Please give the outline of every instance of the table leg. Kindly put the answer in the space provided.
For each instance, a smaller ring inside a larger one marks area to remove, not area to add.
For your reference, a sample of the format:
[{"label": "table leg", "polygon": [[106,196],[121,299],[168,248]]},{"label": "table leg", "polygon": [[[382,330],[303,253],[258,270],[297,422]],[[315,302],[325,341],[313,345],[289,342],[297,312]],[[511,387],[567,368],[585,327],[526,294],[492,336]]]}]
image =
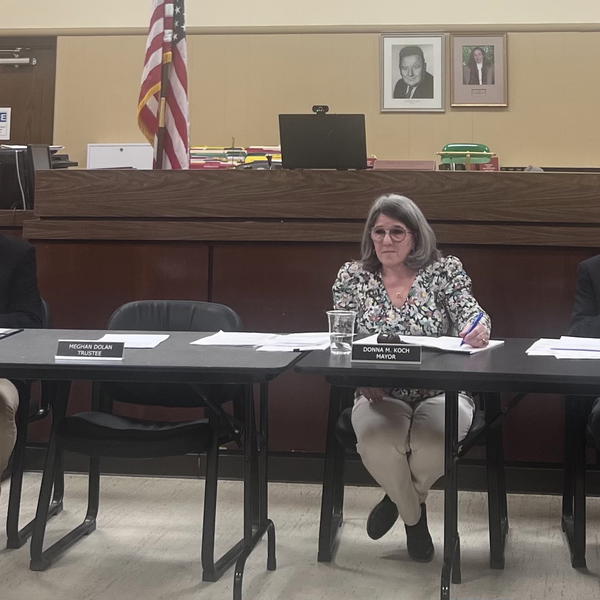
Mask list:
[{"label": "table leg", "polygon": [[259,412],[259,423],[257,428],[255,417],[253,396],[251,392],[244,403],[244,526],[244,550],[236,562],[234,578],[233,595],[233,600],[241,600],[243,577],[246,560],[266,532],[268,537],[267,556],[267,569],[272,571],[276,568],[275,545],[275,530],[273,522],[268,517],[268,481],[267,477],[268,459],[268,384],[264,383],[260,387]]},{"label": "table leg", "polygon": [[458,498],[456,461],[458,445],[458,391],[446,391],[445,396],[445,481],[444,504],[444,551],[440,594],[441,600],[448,600],[450,596],[450,583],[460,583],[460,542],[458,534],[457,522]]},{"label": "table leg", "polygon": [[258,481],[259,491],[258,496],[259,508],[258,512],[259,522],[259,527],[266,527],[268,539],[267,560],[267,570],[276,570],[275,539],[275,528],[273,523],[268,517],[268,404],[268,384],[262,383],[260,391],[259,424],[258,449]]},{"label": "table leg", "polygon": [[586,540],[586,502],[585,481],[586,459],[586,436],[587,410],[588,399],[583,397],[571,397],[565,399],[565,462],[563,500],[562,519],[562,527],[565,532],[570,551],[572,567],[577,568],[586,568],[585,552]]},{"label": "table leg", "polygon": [[345,451],[336,438],[336,428],[338,419],[341,412],[345,395],[354,393],[351,388],[343,388],[332,385],[330,391],[329,408],[323,481],[318,548],[318,562],[328,562],[332,560],[338,545],[340,529],[343,521],[344,463],[344,458]]},{"label": "table leg", "polygon": [[45,464],[35,518],[33,522],[32,537],[30,547],[30,569],[37,571],[44,570],[67,548],[83,535],[83,527],[76,528],[69,537],[64,538],[46,550],[42,549],[47,520],[52,511],[60,512],[62,508],[63,485],[62,458],[61,450],[57,446],[55,433],[60,423],[65,417],[71,385],[71,381],[57,381],[53,384],[52,411],[52,428],[45,460]]},{"label": "table leg", "polygon": [[[17,415],[17,439],[13,457],[13,466],[10,487],[7,520],[7,548],[19,548],[24,545],[32,534],[34,523],[33,519],[19,530],[19,524],[22,484],[24,470],[28,428],[30,420],[29,408],[31,391],[27,385],[19,386],[20,406]],[[47,516],[50,518],[60,513],[63,507],[63,494],[64,484],[63,479],[62,456],[58,455],[56,459],[55,479],[52,498]],[[55,397],[60,389],[61,382],[45,381],[41,383],[42,389],[42,402],[48,402],[51,408],[55,403]],[[43,415],[48,414],[47,410],[41,408],[38,414]],[[57,405],[55,410],[59,412],[64,409]]]}]

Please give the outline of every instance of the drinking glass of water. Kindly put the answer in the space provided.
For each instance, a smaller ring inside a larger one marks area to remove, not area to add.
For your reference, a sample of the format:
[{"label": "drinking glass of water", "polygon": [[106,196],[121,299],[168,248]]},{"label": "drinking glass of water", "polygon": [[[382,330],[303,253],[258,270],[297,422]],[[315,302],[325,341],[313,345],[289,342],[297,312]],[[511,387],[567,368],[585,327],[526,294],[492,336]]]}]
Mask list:
[{"label": "drinking glass of water", "polygon": [[331,310],[327,312],[329,326],[330,342],[330,350],[331,354],[350,354],[351,352],[354,333],[354,326],[356,313],[354,311],[340,310]]}]

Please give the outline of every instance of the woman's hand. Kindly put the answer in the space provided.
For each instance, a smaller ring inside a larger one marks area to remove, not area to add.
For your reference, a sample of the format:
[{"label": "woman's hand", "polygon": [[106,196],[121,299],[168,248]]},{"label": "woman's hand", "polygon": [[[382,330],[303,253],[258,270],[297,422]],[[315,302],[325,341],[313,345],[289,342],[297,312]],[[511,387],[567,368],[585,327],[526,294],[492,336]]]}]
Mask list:
[{"label": "woman's hand", "polygon": [[366,398],[369,402],[374,403],[382,400],[385,395],[387,395],[387,390],[383,388],[373,387],[360,387],[357,391]]},{"label": "woman's hand", "polygon": [[463,338],[463,342],[475,348],[481,348],[488,345],[490,333],[486,326],[480,323],[467,335],[470,325],[465,326],[459,334],[459,336]]}]

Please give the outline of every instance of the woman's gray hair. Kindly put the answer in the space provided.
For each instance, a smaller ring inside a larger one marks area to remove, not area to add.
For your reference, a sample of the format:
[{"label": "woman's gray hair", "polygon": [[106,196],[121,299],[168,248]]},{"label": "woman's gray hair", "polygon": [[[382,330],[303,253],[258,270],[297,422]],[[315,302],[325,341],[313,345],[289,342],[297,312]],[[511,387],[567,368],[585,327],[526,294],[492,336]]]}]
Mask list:
[{"label": "woman's gray hair", "polygon": [[413,201],[406,197],[396,194],[387,194],[376,199],[371,208],[364,227],[361,246],[361,261],[364,268],[369,271],[374,272],[380,270],[381,264],[377,257],[371,235],[371,231],[379,216],[383,214],[388,217],[403,222],[412,233],[414,240],[414,247],[405,260],[405,265],[412,269],[419,269],[431,263],[440,258],[441,254],[437,247],[436,235],[419,208]]}]

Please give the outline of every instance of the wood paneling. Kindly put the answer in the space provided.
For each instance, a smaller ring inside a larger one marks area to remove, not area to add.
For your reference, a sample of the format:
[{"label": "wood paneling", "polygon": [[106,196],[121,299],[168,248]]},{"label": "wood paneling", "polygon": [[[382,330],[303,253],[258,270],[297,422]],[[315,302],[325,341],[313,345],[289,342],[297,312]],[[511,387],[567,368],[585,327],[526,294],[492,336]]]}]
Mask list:
[{"label": "wood paneling", "polygon": [[[311,244],[256,244],[251,246],[215,245],[213,252],[212,299],[232,306],[243,317],[245,328],[254,331],[324,331],[327,327],[325,311],[332,307],[331,286],[339,268],[346,260],[357,257],[359,252],[358,244],[315,245]],[[272,426],[270,430],[270,443],[273,450],[293,450],[324,451],[328,388],[323,379],[315,377],[306,378],[292,372],[275,381],[270,392],[271,403],[270,416]]]},{"label": "wood paneling", "polygon": [[28,220],[33,218],[33,211],[29,210],[0,210],[0,227],[9,227],[21,229],[24,221]]},{"label": "wood paneling", "polygon": [[11,120],[11,136],[9,141],[4,143],[21,144],[37,143],[53,144],[54,100],[56,61],[56,37],[37,38],[33,37],[0,37],[0,49],[24,48],[20,56],[27,57],[36,57],[37,65],[18,66],[0,65],[0,107],[12,107]]},{"label": "wood paneling", "polygon": [[41,172],[36,179],[36,216],[43,217],[195,218],[242,219],[282,219],[363,220],[371,203],[378,195],[391,192],[401,193],[415,199],[429,220],[450,222],[571,223],[600,224],[600,174],[584,173],[372,171],[205,171],[62,170]]},{"label": "wood paneling", "polygon": [[212,300],[230,305],[243,317],[245,326],[251,330],[292,332],[297,331],[324,331],[327,326],[325,312],[332,306],[331,285],[340,267],[345,261],[358,256],[359,250],[358,245],[266,244],[257,244],[252,246],[216,245],[213,250],[212,287]]},{"label": "wood paneling", "polygon": [[48,301],[53,317],[53,326],[60,328],[103,328],[114,310],[126,302],[141,299],[189,299],[206,300],[208,296],[208,248],[201,244],[116,243],[92,242],[36,242],[40,294]]},{"label": "wood paneling", "polygon": [[[152,240],[169,241],[288,242],[354,242],[361,238],[363,222],[321,222],[292,220],[264,221],[223,221],[209,220],[201,221],[189,219],[173,221],[157,219],[145,220],[35,219],[24,222],[24,235],[31,239],[64,240]],[[440,243],[462,243],[480,245],[503,245],[593,247],[600,244],[600,226],[558,226],[514,224],[506,225],[443,223],[430,222]]]}]

